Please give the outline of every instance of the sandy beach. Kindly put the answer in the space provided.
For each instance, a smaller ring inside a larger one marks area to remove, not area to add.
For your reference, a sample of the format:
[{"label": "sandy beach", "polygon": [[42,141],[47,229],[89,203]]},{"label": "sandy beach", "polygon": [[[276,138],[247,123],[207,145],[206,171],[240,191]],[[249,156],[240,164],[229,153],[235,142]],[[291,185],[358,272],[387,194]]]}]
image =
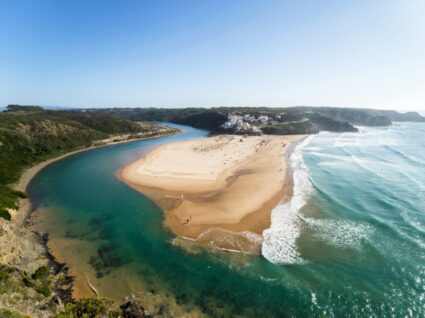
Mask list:
[{"label": "sandy beach", "polygon": [[261,232],[270,226],[270,211],[279,201],[291,195],[292,187],[286,183],[287,170],[285,153],[292,144],[302,139],[305,136],[252,136],[246,137],[230,135],[223,135],[214,137],[178,142],[161,146],[151,151],[144,157],[124,167],[118,174],[119,178],[130,186],[154,200],[165,212],[165,224],[176,236],[198,241],[211,246],[235,250],[253,250],[251,245],[261,242]]}]

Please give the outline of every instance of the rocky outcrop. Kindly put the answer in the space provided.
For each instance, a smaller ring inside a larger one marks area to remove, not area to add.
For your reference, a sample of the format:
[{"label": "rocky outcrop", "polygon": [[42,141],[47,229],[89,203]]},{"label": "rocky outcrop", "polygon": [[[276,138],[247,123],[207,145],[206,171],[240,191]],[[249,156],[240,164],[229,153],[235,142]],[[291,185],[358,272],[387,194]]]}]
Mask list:
[{"label": "rocky outcrop", "polygon": [[31,273],[40,267],[48,264],[48,260],[45,255],[45,249],[35,234],[27,230],[28,229],[17,224],[0,218],[0,263],[18,268],[20,270]]},{"label": "rocky outcrop", "polygon": [[141,303],[135,300],[133,300],[125,303],[120,306],[121,311],[122,315],[123,318],[149,318],[154,316],[149,315],[149,314],[141,304]]}]

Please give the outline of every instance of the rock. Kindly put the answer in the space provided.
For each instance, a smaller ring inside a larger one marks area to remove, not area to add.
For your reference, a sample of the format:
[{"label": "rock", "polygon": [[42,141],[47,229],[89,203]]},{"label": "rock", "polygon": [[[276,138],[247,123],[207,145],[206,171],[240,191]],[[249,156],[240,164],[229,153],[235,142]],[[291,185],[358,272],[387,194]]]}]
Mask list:
[{"label": "rock", "polygon": [[123,318],[148,318],[152,317],[137,300],[133,300],[125,303],[120,306]]},{"label": "rock", "polygon": [[14,222],[7,221],[3,219],[0,219],[0,231],[1,235],[0,246],[0,262],[7,265],[16,267],[21,270],[31,273],[41,266],[47,265],[48,261],[45,257],[45,250],[43,246],[39,241],[35,234],[26,228],[19,225]]}]

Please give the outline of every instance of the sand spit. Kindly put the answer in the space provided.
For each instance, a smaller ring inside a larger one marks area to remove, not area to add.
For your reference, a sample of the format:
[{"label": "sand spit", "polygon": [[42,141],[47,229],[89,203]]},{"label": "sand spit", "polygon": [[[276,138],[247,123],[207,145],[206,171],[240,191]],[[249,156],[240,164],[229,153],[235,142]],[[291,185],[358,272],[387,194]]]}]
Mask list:
[{"label": "sand spit", "polygon": [[[248,244],[240,244],[241,232],[251,232],[255,234],[251,244],[262,244],[258,237],[262,231],[270,226],[270,214],[273,207],[286,196],[291,196],[292,187],[286,183],[287,170],[285,153],[291,145],[305,136],[254,136],[244,137],[231,135],[219,136],[168,144],[155,148],[144,157],[128,165],[118,172],[119,178],[135,189],[153,199],[165,212],[165,225],[177,236],[200,241],[204,245],[231,250],[239,250]],[[226,236],[234,232],[233,239],[224,240],[218,229],[226,230]],[[250,236],[245,234],[242,239],[249,240]],[[256,250],[249,246],[246,251]]]}]

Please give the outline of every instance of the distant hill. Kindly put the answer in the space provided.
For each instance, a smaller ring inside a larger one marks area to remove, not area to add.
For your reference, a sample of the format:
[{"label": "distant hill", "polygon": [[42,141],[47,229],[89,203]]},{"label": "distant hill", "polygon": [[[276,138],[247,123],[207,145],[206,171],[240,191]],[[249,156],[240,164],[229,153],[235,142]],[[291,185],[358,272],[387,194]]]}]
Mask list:
[{"label": "distant hill", "polygon": [[363,109],[361,108],[348,108],[326,107],[315,107],[301,106],[299,107],[295,107],[287,108],[287,111],[302,112],[317,112],[337,120],[344,120],[356,125],[375,126],[383,126],[390,125],[392,121],[405,122],[425,122],[425,117],[422,117],[419,113],[415,112],[400,113],[396,111],[388,110]]},{"label": "distant hill", "polygon": [[209,109],[201,108],[119,108],[97,109],[87,109],[88,112],[104,113],[111,114],[133,120],[156,121],[167,121],[189,125],[216,133],[226,132],[221,127],[226,121],[229,114],[245,115],[249,114],[257,117],[265,115],[275,120],[260,128],[264,133],[275,134],[292,134],[315,133],[322,131],[348,132],[357,130],[353,125],[370,126],[386,126],[391,125],[393,121],[404,121],[425,122],[425,118],[415,112],[401,113],[394,111],[367,109],[355,108],[321,107],[298,106],[285,108],[253,107],[218,107]]},{"label": "distant hill", "polygon": [[424,117],[417,112],[411,112],[401,113],[394,111],[388,111],[382,110],[384,111],[376,111],[386,117],[388,117],[391,121],[400,122],[425,122],[425,117]]},{"label": "distant hill", "polygon": [[391,119],[388,117],[376,112],[371,110],[350,108],[321,107],[293,107],[286,110],[289,112],[314,112],[333,119],[339,121],[345,121],[350,123],[354,125],[375,126],[386,126],[391,125]]},{"label": "distant hill", "polygon": [[11,185],[18,180],[23,169],[36,163],[67,152],[92,145],[96,141],[107,139],[114,136],[121,135],[128,139],[144,136],[160,135],[164,133],[164,128],[153,124],[141,124],[124,118],[102,113],[91,113],[68,111],[57,111],[45,110],[38,106],[31,106],[9,105],[6,111],[0,113],[0,216],[7,218],[11,216],[7,213],[7,208],[17,208],[17,199],[25,195],[13,190]]}]

